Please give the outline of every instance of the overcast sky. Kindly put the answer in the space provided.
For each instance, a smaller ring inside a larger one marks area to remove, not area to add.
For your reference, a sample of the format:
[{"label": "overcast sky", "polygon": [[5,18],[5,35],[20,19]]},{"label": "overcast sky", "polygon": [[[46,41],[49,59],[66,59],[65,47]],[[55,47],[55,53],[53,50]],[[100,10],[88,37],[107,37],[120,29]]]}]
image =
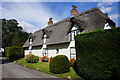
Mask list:
[{"label": "overcast sky", "polygon": [[50,17],[52,17],[54,23],[71,16],[70,12],[72,8],[72,4],[73,5],[77,6],[77,9],[79,13],[86,10],[96,7],[100,8],[100,10],[104,13],[108,12],[108,14],[113,21],[116,22],[116,26],[118,26],[118,16],[119,16],[118,13],[118,2],[36,2],[38,1],[32,2],[22,2],[24,1],[16,2],[9,2],[6,0],[6,3],[5,1],[1,3],[0,2],[1,7],[0,5],[0,12],[1,10],[0,15],[2,11],[2,16],[1,16],[2,18],[11,19],[16,19],[19,23],[19,25],[21,25],[25,31],[29,32],[33,32],[32,33],[37,30],[41,29],[47,26],[47,23]]}]

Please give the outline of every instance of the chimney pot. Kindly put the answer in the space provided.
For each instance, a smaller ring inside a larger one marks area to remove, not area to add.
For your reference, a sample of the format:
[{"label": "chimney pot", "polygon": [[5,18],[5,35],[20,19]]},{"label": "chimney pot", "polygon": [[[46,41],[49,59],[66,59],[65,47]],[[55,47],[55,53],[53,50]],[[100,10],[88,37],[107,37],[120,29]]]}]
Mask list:
[{"label": "chimney pot", "polygon": [[108,13],[106,13],[106,17],[108,17]]},{"label": "chimney pot", "polygon": [[110,16],[109,18],[108,13],[106,13],[106,17],[110,19]]},{"label": "chimney pot", "polygon": [[71,17],[72,16],[76,14],[78,14],[78,10],[77,12],[76,7],[74,4],[72,7],[71,13]]},{"label": "chimney pot", "polygon": [[52,18],[49,18],[48,26],[52,25],[53,23]]},{"label": "chimney pot", "polygon": [[76,6],[74,5],[72,6],[73,10],[76,10]]}]

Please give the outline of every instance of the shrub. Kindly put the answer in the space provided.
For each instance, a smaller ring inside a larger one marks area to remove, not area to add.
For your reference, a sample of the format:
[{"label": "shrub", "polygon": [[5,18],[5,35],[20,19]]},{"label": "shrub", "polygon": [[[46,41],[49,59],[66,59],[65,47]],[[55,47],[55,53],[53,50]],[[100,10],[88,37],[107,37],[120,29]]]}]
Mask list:
[{"label": "shrub", "polygon": [[77,74],[82,77],[86,80],[115,80],[119,80],[120,76],[120,44],[120,28],[114,28],[110,30],[96,31],[88,33],[80,34],[75,37],[76,53],[76,58],[77,58],[74,64],[74,69]]},{"label": "shrub", "polygon": [[69,61],[70,65],[70,67],[72,67],[75,60],[73,59],[75,58],[71,58]]},{"label": "shrub", "polygon": [[54,73],[59,74],[67,72],[71,71],[70,70],[70,66],[68,58],[64,55],[57,55],[59,56],[55,56],[50,62],[50,72]]},{"label": "shrub", "polygon": [[6,47],[5,51],[6,49],[6,57],[10,59],[11,60],[15,60],[23,57],[23,48],[18,46],[13,46],[9,47]]},{"label": "shrub", "polygon": [[28,54],[27,56],[26,54],[26,61],[29,63],[34,63],[38,62],[39,58],[39,57],[32,54]]}]

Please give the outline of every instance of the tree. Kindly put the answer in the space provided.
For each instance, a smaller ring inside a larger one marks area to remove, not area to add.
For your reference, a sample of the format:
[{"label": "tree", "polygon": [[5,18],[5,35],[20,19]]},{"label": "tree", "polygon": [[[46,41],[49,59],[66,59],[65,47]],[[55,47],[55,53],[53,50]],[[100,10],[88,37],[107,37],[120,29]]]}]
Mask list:
[{"label": "tree", "polygon": [[1,24],[0,27],[2,26],[2,47],[5,49],[5,47],[12,46],[22,46],[27,39],[30,33],[28,33],[22,30],[24,29],[20,26],[19,27],[19,22],[18,24],[17,20],[13,19],[5,20],[7,19],[0,19],[0,20],[2,23],[2,25]]},{"label": "tree", "polygon": [[2,29],[1,24],[2,26],[2,20],[0,20],[0,49],[2,46]]}]

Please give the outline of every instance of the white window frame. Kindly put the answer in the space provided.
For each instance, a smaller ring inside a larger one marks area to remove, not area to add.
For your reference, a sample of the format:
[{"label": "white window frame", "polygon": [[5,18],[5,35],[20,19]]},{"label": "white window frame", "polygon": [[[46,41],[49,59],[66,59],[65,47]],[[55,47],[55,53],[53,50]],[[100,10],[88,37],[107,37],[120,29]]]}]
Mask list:
[{"label": "white window frame", "polygon": [[32,39],[30,38],[29,42],[30,46],[29,44],[29,50],[33,49],[32,48]]},{"label": "white window frame", "polygon": [[44,37],[43,41],[45,42],[42,43],[46,44],[47,39],[47,35],[45,33]]},{"label": "white window frame", "polygon": [[75,31],[74,29],[71,33],[71,37],[72,41],[74,40],[76,39],[74,39],[77,34],[80,34],[80,32],[77,28]]},{"label": "white window frame", "polygon": [[48,56],[48,49],[47,48],[43,48],[42,53],[43,56]]},{"label": "white window frame", "polygon": [[[75,47],[70,47],[70,57],[75,56],[74,58],[76,58],[76,52]],[[73,50],[72,51],[72,49],[73,49]]]},{"label": "white window frame", "polygon": [[75,35],[75,31],[72,31],[72,40],[74,40]]}]

